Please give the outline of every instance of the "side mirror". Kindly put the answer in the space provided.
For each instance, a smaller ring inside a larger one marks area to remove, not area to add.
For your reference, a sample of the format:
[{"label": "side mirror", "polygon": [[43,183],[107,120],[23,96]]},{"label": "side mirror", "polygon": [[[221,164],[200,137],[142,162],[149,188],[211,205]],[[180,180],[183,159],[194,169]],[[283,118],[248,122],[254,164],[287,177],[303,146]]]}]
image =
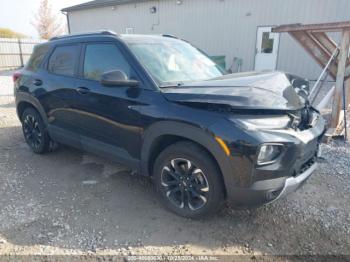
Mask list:
[{"label": "side mirror", "polygon": [[128,79],[127,75],[122,71],[118,70],[112,70],[114,71],[109,71],[102,74],[101,79],[101,84],[105,86],[112,87],[125,86],[130,87],[134,87],[138,85],[138,81]]}]

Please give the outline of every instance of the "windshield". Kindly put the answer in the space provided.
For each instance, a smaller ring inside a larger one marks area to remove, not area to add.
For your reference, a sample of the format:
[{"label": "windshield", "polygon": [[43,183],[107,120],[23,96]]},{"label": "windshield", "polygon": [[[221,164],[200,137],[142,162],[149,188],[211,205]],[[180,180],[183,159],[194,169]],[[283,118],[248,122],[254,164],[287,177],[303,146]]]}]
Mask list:
[{"label": "windshield", "polygon": [[128,43],[132,51],[143,65],[158,83],[162,87],[172,85],[180,85],[185,82],[189,82],[212,79],[223,75],[224,71],[208,57],[188,43],[178,40],[170,40],[162,41],[156,40],[158,41],[138,42]]}]

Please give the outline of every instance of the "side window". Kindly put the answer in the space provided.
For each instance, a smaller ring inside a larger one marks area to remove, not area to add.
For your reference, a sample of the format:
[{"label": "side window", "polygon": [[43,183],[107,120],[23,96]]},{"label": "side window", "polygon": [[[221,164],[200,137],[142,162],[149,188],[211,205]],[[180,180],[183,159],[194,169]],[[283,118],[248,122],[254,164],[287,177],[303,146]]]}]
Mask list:
[{"label": "side window", "polygon": [[26,64],[26,69],[33,71],[36,71],[39,66],[40,65],[49,49],[49,45],[45,44],[43,45],[41,45],[35,46],[33,52],[27,65]]},{"label": "side window", "polygon": [[118,70],[123,71],[130,79],[131,75],[131,68],[129,64],[126,60],[123,55],[115,44],[90,44],[86,46],[84,65],[84,77],[91,80],[95,80],[99,81],[103,73],[109,71],[114,70]]},{"label": "side window", "polygon": [[73,76],[75,71],[76,66],[78,62],[79,51],[79,47],[76,45],[71,45],[69,46],[62,46],[55,48],[55,49],[49,60],[49,65],[48,67],[49,71],[55,74],[67,76]]}]

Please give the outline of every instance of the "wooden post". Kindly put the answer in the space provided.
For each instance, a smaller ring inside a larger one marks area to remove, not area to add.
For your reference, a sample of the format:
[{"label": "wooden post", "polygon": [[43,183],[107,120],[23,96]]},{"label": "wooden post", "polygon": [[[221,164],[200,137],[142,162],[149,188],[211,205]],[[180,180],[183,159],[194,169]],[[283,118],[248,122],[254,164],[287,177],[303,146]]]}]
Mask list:
[{"label": "wooden post", "polygon": [[348,54],[350,45],[350,31],[343,31],[342,36],[342,38],[340,48],[339,60],[335,87],[334,98],[332,108],[331,124],[331,128],[336,128],[339,122],[340,111],[342,110],[342,106],[343,102],[342,103],[343,88],[345,72],[346,64],[348,58]]},{"label": "wooden post", "polygon": [[[348,109],[350,110],[350,78],[345,82],[346,102],[346,107],[347,111]],[[350,142],[350,132],[349,128],[345,128],[347,129],[347,141]],[[348,113],[349,111],[345,112],[347,113],[347,124],[349,126],[350,119],[349,118],[350,113]]]},{"label": "wooden post", "polygon": [[345,82],[346,98],[346,108],[349,108],[350,106],[350,78]]}]

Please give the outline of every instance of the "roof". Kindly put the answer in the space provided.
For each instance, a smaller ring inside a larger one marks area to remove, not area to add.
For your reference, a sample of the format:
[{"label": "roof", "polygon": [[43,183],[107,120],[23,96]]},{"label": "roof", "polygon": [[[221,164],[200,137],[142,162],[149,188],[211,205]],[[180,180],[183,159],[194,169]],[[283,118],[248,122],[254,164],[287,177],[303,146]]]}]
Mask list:
[{"label": "roof", "polygon": [[158,43],[161,41],[167,41],[182,40],[172,35],[165,34],[161,35],[153,35],[131,34],[123,34],[119,35],[112,31],[96,31],[92,32],[88,32],[75,34],[64,35],[52,38],[48,41],[43,44],[57,43],[57,41],[62,42],[71,42],[78,43],[84,41],[91,40],[95,41],[99,39],[106,40],[106,39],[110,40],[112,38],[117,38],[122,40],[128,43],[135,43],[139,42],[144,43]]},{"label": "roof", "polygon": [[69,12],[74,11],[87,9],[99,7],[110,6],[126,4],[132,3],[145,2],[150,0],[93,0],[95,1],[91,1],[77,5],[72,6],[64,8],[60,11],[65,12]]},{"label": "roof", "polygon": [[115,32],[111,31],[96,31],[94,32],[87,32],[83,33],[73,34],[58,36],[52,38],[48,41],[52,41],[66,39],[70,39],[79,37],[94,36],[101,36],[105,35],[110,36],[117,36],[117,34]]},{"label": "roof", "polygon": [[118,36],[124,40],[135,42],[136,42],[139,40],[143,42],[146,41],[150,41],[162,39],[177,40],[183,40],[181,39],[180,39],[175,36],[167,34],[156,34],[152,35],[148,34],[121,34]]}]

